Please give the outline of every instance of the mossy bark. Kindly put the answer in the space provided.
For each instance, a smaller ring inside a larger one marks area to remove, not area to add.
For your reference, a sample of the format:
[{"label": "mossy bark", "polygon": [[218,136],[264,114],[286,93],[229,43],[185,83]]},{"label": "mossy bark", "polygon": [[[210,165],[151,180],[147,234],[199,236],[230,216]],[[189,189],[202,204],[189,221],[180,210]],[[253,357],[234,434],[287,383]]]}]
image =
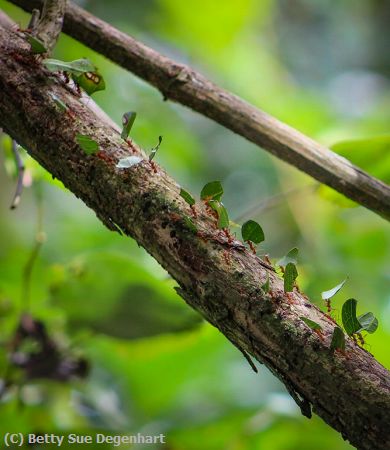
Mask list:
[{"label": "mossy bark", "polygon": [[[131,155],[146,156],[135,144],[124,142],[116,131],[96,117],[60,79],[47,71],[29,52],[29,45],[17,34],[0,28],[0,126],[24,147],[45,168],[64,183],[66,187],[85,202],[110,229],[121,230],[145,248],[177,281],[180,295],[239,348],[266,365],[286,386],[300,406],[304,415],[311,416],[311,409],[359,449],[369,450],[390,448],[389,424],[390,412],[390,374],[368,353],[348,338],[345,354],[331,352],[329,348],[335,324],[297,290],[287,295],[283,290],[283,281],[259,258],[246,249],[237,241],[229,242],[224,233],[216,229],[215,219],[201,203],[196,205],[196,217],[179,194],[181,188],[159,165],[153,167],[146,159],[136,166],[122,170],[115,167],[120,158]],[[77,133],[89,135],[99,143],[100,153],[87,156],[76,142]],[[301,319],[302,315],[322,325],[322,336],[318,336]],[[53,94],[69,107],[65,112],[55,104]],[[270,293],[264,293],[261,288],[268,276],[270,281]],[[199,233],[194,233],[188,225],[189,217],[196,226]]]}]

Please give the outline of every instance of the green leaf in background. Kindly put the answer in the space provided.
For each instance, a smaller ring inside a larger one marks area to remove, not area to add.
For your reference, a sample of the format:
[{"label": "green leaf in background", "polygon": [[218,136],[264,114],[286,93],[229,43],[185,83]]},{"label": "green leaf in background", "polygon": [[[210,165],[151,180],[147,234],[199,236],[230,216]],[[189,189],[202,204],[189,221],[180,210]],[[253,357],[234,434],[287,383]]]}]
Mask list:
[{"label": "green leaf in background", "polygon": [[141,157],[133,155],[134,156],[131,156],[120,159],[116,166],[118,168],[122,169],[129,168],[140,163],[140,162],[144,160]]},{"label": "green leaf in background", "polygon": [[340,350],[344,351],[345,349],[345,337],[343,332],[341,328],[337,326],[334,329],[331,342],[330,348],[333,352],[335,350]]},{"label": "green leaf in background", "polygon": [[161,144],[162,140],[162,136],[159,136],[158,139],[158,144],[154,147],[153,147],[149,156],[149,161],[152,161],[154,158]]},{"label": "green leaf in background", "polygon": [[327,291],[322,292],[321,295],[323,300],[328,300],[338,293],[342,288],[348,279],[347,277],[346,279],[342,281],[342,282],[333,288]]},{"label": "green leaf in background", "polygon": [[89,60],[84,58],[68,62],[49,58],[42,61],[42,64],[49,70],[55,72],[62,71],[69,72],[72,74],[76,75],[76,76],[86,72],[90,72],[92,73],[96,71],[96,67]]},{"label": "green leaf in background", "polygon": [[[383,135],[370,138],[344,141],[335,144],[330,148],[341,156],[346,158],[354,164],[390,185],[390,135]],[[321,185],[318,191],[322,197],[342,207],[351,208],[359,205],[341,194],[327,186]]]},{"label": "green leaf in background", "polygon": [[265,240],[264,239],[264,233],[261,227],[256,221],[252,220],[249,220],[243,224],[241,231],[243,240],[246,241],[250,241],[256,244],[258,244]]},{"label": "green leaf in background", "polygon": [[375,332],[377,330],[378,326],[378,321],[376,317],[374,316],[372,312],[369,312],[362,315],[358,316],[358,320],[361,326],[362,330],[364,330],[371,334]]},{"label": "green leaf in background", "polygon": [[189,206],[193,206],[195,204],[195,200],[190,193],[185,190],[182,187],[180,191],[180,196],[184,199]]},{"label": "green leaf in background", "polygon": [[[165,282],[140,266],[137,261],[133,261],[125,254],[115,251],[94,251],[77,257],[69,264],[62,268],[61,276],[55,275],[51,289],[51,302],[67,312],[69,328],[73,331],[88,329],[110,336],[126,339],[133,339],[165,333],[173,333],[192,329],[198,326],[202,319],[198,314],[188,308],[178,295],[173,288],[174,283],[170,281]],[[114,278],[111,273],[116,273]]]},{"label": "green leaf in background", "polygon": [[128,138],[130,132],[136,118],[137,113],[133,111],[130,111],[123,114],[122,119],[123,128],[121,134],[121,138],[125,140]]},{"label": "green leaf in background", "polygon": [[222,197],[224,191],[220,181],[214,181],[208,183],[202,188],[200,196],[202,200],[206,201],[211,200],[215,200],[220,201]]},{"label": "green leaf in background", "polygon": [[298,252],[299,252],[298,248],[295,247],[289,251],[285,256],[278,261],[277,261],[276,265],[281,267],[285,267],[286,266],[290,263],[297,264],[297,260]]},{"label": "green leaf in background", "polygon": [[265,282],[261,287],[261,288],[266,294],[269,293],[270,289],[270,286],[269,275],[267,272],[267,278]]},{"label": "green leaf in background", "polygon": [[356,316],[356,311],[357,301],[352,298],[346,301],[343,305],[342,310],[342,322],[346,333],[350,336],[355,333],[359,331],[362,327],[359,321]]},{"label": "green leaf in background", "polygon": [[228,228],[229,226],[229,219],[227,211],[223,204],[219,201],[215,200],[210,200],[208,203],[211,208],[215,211],[217,212],[218,218],[218,228],[221,229]]},{"label": "green leaf in background", "polygon": [[321,331],[322,329],[322,328],[319,324],[314,321],[303,316],[301,316],[300,319],[305,322],[305,324],[309,326],[310,328],[314,330],[318,330]]},{"label": "green leaf in background", "polygon": [[292,292],[293,290],[295,281],[298,275],[298,272],[294,263],[290,262],[286,265],[284,275],[284,292]]},{"label": "green leaf in background", "polygon": [[47,52],[47,50],[44,45],[42,41],[41,41],[35,37],[29,34],[26,34],[26,38],[30,45],[31,45],[31,49],[32,53],[37,54],[42,54]]},{"label": "green leaf in background", "polygon": [[92,72],[84,72],[79,75],[73,73],[72,76],[73,80],[89,95],[91,95],[94,93],[105,89],[105,82],[103,76],[96,71]]},{"label": "green leaf in background", "polygon": [[90,137],[86,135],[81,134],[77,134],[76,136],[76,140],[79,145],[86,154],[92,154],[96,153],[99,149],[99,146],[97,142]]}]

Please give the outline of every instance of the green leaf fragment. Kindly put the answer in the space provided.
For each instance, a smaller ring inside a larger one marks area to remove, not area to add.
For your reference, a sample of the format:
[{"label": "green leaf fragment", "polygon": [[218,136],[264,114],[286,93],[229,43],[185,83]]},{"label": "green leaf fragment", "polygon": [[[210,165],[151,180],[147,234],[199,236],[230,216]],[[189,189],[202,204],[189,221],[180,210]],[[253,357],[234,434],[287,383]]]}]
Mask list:
[{"label": "green leaf fragment", "polygon": [[128,156],[130,157],[126,157],[119,160],[116,166],[118,168],[122,169],[129,168],[140,163],[140,162],[144,160],[141,157],[137,156]]},{"label": "green leaf fragment", "polygon": [[190,217],[185,216],[184,219],[186,225],[189,230],[195,234],[196,234],[198,230],[196,226],[193,222]]},{"label": "green leaf fragment", "polygon": [[96,71],[92,72],[82,72],[84,73],[78,74],[72,73],[72,78],[88,95],[92,95],[94,93],[105,89],[105,82],[101,74]]},{"label": "green leaf fragment", "polygon": [[300,319],[305,322],[306,326],[307,324],[311,329],[316,330],[322,330],[322,328],[319,324],[314,321],[303,316],[301,316]]},{"label": "green leaf fragment", "polygon": [[350,336],[355,333],[359,331],[362,327],[359,321],[356,316],[356,311],[357,301],[352,298],[346,301],[343,305],[342,310],[342,322],[346,333]]},{"label": "green leaf fragment", "polygon": [[76,137],[76,141],[86,154],[92,154],[96,153],[99,149],[99,146],[97,142],[87,135],[77,134]]},{"label": "green leaf fragment", "polygon": [[338,293],[342,288],[348,279],[347,277],[346,279],[342,281],[342,282],[333,288],[327,291],[322,292],[321,295],[323,300],[328,300]]},{"label": "green leaf fragment", "polygon": [[340,350],[344,351],[345,349],[345,336],[341,328],[339,327],[335,327],[333,333],[330,348],[333,352],[335,350]]},{"label": "green leaf fragment", "polygon": [[294,287],[295,281],[298,275],[298,273],[295,264],[291,262],[289,262],[286,267],[285,269],[284,276],[284,292],[292,292]]},{"label": "green leaf fragment", "polygon": [[250,241],[256,244],[258,244],[265,240],[264,239],[264,233],[261,227],[256,221],[252,220],[249,220],[243,224],[241,231],[243,240],[246,241]]},{"label": "green leaf fragment", "polygon": [[220,201],[222,197],[223,193],[223,188],[220,181],[215,181],[207,183],[203,188],[202,188],[200,196],[202,200],[206,201],[211,200],[215,200]]},{"label": "green leaf fragment", "polygon": [[276,265],[281,267],[285,267],[286,266],[290,263],[297,264],[297,259],[299,250],[297,250],[299,249],[295,247],[289,251],[285,256],[278,261],[277,261]]},{"label": "green leaf fragment", "polygon": [[68,108],[67,106],[59,97],[52,93],[50,93],[51,98],[52,98],[56,105],[60,110],[64,112],[68,110]]},{"label": "green leaf fragment", "polygon": [[217,212],[218,218],[218,228],[220,229],[224,229],[229,227],[229,219],[227,211],[223,204],[219,201],[215,200],[210,200],[208,203],[211,208],[215,211]]},{"label": "green leaf fragment", "polygon": [[154,147],[153,147],[149,156],[149,161],[152,161],[156,154],[161,144],[162,140],[162,136],[159,136],[158,139],[158,144]]},{"label": "green leaf fragment", "polygon": [[47,50],[45,47],[43,42],[35,37],[29,34],[26,34],[26,38],[29,43],[31,46],[31,50],[33,54],[42,54],[47,52]]},{"label": "green leaf fragment", "polygon": [[72,74],[77,76],[83,73],[88,72],[96,72],[96,68],[92,62],[85,58],[76,60],[69,62],[49,58],[42,61],[42,64],[49,70],[53,72],[63,71],[68,72]]},{"label": "green leaf fragment", "polygon": [[266,294],[269,293],[270,289],[270,284],[269,275],[267,272],[267,278],[265,282],[261,287],[261,288]]},{"label": "green leaf fragment", "polygon": [[358,331],[366,331],[371,334],[375,332],[377,330],[378,326],[378,319],[374,316],[372,312],[369,312],[362,315],[358,316],[358,320],[362,328]]},{"label": "green leaf fragment", "polygon": [[181,188],[180,192],[180,196],[185,200],[188,205],[192,206],[195,204],[195,200],[190,193],[186,191],[182,188]]},{"label": "green leaf fragment", "polygon": [[125,141],[128,137],[137,115],[135,111],[130,111],[123,114],[122,118],[123,130],[122,128],[121,138]]}]

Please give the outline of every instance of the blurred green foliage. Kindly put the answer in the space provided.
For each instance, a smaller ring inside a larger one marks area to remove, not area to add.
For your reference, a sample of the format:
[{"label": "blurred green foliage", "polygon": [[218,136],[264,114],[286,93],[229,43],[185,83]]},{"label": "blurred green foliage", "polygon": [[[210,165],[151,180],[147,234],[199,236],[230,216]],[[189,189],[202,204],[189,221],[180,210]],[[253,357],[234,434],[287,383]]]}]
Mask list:
[{"label": "blurred green foliage", "polygon": [[[33,188],[26,188],[19,209],[8,210],[14,189],[13,168],[9,157],[10,141],[4,135],[1,142],[0,215],[0,369],[6,371],[6,345],[15,329],[21,306],[23,268],[32,250],[37,226],[36,186],[43,190],[44,228],[47,237],[33,271],[31,285],[31,314],[44,322],[51,336],[65,351],[87,358],[92,369],[86,380],[63,383],[35,380],[13,387],[0,403],[0,432],[75,432],[166,433],[170,449],[289,450],[340,450],[350,448],[337,433],[315,417],[309,421],[303,417],[281,384],[262,367],[258,376],[252,372],[240,353],[216,330],[204,322],[175,294],[174,283],[154,260],[129,239],[106,230],[86,207],[25,156]],[[226,88],[327,145],[359,139],[357,144],[335,146],[335,150],[388,182],[390,171],[388,146],[380,136],[389,133],[390,104],[388,47],[389,31],[384,19],[390,13],[387,0],[370,1],[248,0],[183,1],[175,0],[123,1],[86,0],[79,3],[88,10],[178,61],[190,64]],[[342,208],[338,203],[319,194],[312,179],[278,161],[236,135],[178,105],[162,101],[160,93],[72,39],[62,35],[53,57],[67,61],[87,57],[96,65],[106,80],[106,90],[93,96],[119,125],[124,111],[138,112],[131,136],[144,148],[151,148],[161,134],[165,143],[156,158],[183,187],[196,194],[207,181],[220,179],[224,187],[224,203],[232,220],[241,224],[251,217],[260,223],[267,238],[260,249],[277,259],[293,246],[300,247],[299,286],[324,309],[320,293],[348,276],[350,280],[332,302],[339,320],[342,302],[348,297],[357,297],[361,311],[371,310],[379,318],[379,330],[367,339],[369,349],[381,363],[390,368],[388,341],[390,333],[390,241],[389,224],[364,208]],[[2,0],[0,6],[24,27],[29,18],[19,10]]]}]

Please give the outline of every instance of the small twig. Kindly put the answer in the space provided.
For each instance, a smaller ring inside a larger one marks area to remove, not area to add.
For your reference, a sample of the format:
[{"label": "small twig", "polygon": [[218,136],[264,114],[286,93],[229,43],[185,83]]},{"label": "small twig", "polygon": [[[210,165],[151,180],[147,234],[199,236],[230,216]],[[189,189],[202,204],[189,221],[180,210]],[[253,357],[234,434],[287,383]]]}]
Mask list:
[{"label": "small twig", "polygon": [[287,378],[284,378],[285,385],[289,393],[299,407],[302,415],[310,419],[312,416],[311,404],[309,400],[296,391],[295,387],[292,384]]},{"label": "small twig", "polygon": [[29,311],[30,303],[31,281],[33,269],[38,256],[42,246],[46,239],[45,234],[43,230],[43,213],[42,196],[39,190],[36,197],[37,203],[37,230],[34,244],[28,259],[23,269],[22,280],[21,300],[22,312]]},{"label": "small twig", "polygon": [[[45,0],[40,20],[34,26],[34,35],[41,40],[49,54],[53,50],[62,29],[63,22],[66,6],[66,0]],[[33,15],[31,19],[33,21]]]},{"label": "small twig", "polygon": [[242,347],[229,337],[227,335],[227,337],[232,344],[240,351],[250,366],[255,373],[258,373],[258,370],[251,358],[250,356]]},{"label": "small twig", "polygon": [[40,11],[37,9],[33,9],[32,12],[30,20],[27,28],[32,32],[35,30],[39,21],[40,15]]},{"label": "small twig", "polygon": [[25,167],[22,160],[18,149],[18,145],[16,141],[12,139],[12,152],[14,157],[17,170],[17,184],[15,193],[11,204],[10,209],[15,209],[19,205],[23,188],[23,182]]}]

